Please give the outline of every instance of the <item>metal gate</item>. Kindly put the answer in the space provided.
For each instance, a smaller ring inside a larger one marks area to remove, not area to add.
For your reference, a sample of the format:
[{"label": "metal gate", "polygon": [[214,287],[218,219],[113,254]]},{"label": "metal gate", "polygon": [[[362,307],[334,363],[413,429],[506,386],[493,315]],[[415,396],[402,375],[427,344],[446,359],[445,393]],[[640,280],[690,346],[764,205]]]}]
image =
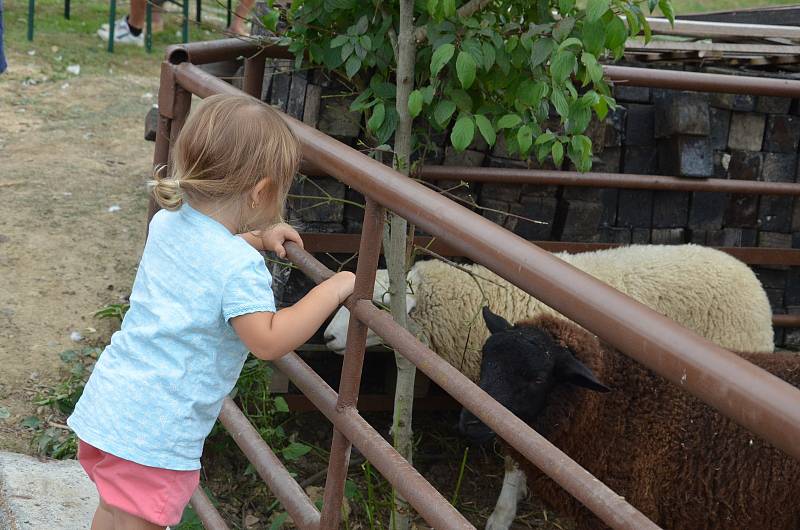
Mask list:
[{"label": "metal gate", "polygon": [[[800,391],[776,377],[704,339],[532,244],[359,152],[290,117],[282,116],[303,145],[304,163],[336,178],[366,196],[366,208],[359,248],[355,291],[345,304],[351,312],[346,351],[338,393],[329,386],[293,352],[274,363],[335,426],[321,514],[232,401],[226,398],[219,419],[300,529],[337,529],[351,447],[355,446],[431,526],[441,530],[474,527],[361,417],[356,407],[368,327],[495,432],[612,528],[653,529],[656,525],[411,335],[370,302],[380,250],[385,208],[390,208],[463,256],[484,265],[633,358],[795,458],[800,459]],[[260,95],[266,57],[292,58],[285,48],[231,39],[170,47],[162,65],[159,98],[159,115],[154,164],[168,164],[170,148],[189,112],[192,94],[202,97],[220,93],[241,94],[239,90],[201,70],[197,65],[245,56],[244,92]],[[796,81],[606,67],[606,74],[613,80],[628,80],[635,85],[800,97],[800,82]],[[317,283],[333,274],[309,254],[291,243],[287,249],[289,259]],[[207,529],[224,529],[228,527],[199,488],[191,501]],[[579,178],[614,185],[605,174],[552,174],[545,177],[562,184]],[[797,187],[767,183],[748,183],[750,193],[797,193]],[[665,185],[664,176],[652,179]],[[151,201],[149,216],[157,209]]]}]

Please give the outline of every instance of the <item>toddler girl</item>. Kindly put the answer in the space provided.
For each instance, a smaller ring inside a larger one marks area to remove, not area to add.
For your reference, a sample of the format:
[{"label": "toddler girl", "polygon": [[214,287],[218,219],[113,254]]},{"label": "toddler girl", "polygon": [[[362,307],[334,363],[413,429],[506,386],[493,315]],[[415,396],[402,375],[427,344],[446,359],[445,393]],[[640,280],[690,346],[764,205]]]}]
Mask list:
[{"label": "toddler girl", "polygon": [[296,231],[278,220],[300,157],[299,143],[276,112],[266,105],[246,96],[211,96],[191,113],[173,149],[173,175],[152,182],[155,199],[164,208],[154,216],[130,297],[130,310],[98,361],[68,424],[79,437],[79,461],[98,488],[100,499],[91,530],[158,529],[179,523],[183,510],[198,485],[202,446],[220,411],[222,401],[235,385],[248,351],[265,360],[275,360],[305,342],[353,290],[354,274],[342,271],[318,286],[293,306],[276,312],[269,274],[259,250],[275,251],[280,257],[285,256],[284,241],[302,243]]}]

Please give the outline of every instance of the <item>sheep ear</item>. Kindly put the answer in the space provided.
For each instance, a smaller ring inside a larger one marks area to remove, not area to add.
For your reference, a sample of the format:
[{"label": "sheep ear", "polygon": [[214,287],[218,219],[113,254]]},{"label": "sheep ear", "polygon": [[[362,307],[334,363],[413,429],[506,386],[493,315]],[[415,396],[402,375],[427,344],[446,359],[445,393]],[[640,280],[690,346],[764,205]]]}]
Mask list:
[{"label": "sheep ear", "polygon": [[512,325],[502,317],[491,312],[488,306],[483,306],[482,312],[484,320],[491,334],[493,334],[511,329]]},{"label": "sheep ear", "polygon": [[562,381],[591,390],[599,392],[609,392],[610,389],[598,381],[590,369],[573,356],[571,352],[566,351],[564,355],[560,356],[557,369],[558,378]]}]

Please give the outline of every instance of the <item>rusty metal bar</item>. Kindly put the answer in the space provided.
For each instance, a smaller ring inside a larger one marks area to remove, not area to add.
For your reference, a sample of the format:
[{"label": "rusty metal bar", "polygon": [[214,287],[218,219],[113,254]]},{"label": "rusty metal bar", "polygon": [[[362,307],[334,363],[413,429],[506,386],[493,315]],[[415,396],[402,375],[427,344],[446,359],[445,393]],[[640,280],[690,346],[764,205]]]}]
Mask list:
[{"label": "rusty metal bar", "polygon": [[[759,247],[710,247],[730,255],[749,265],[773,265],[800,266],[800,249]],[[311,252],[354,253],[358,250],[359,234],[335,234],[301,233],[306,248]],[[586,252],[621,247],[626,245],[607,243],[595,243],[552,241],[530,241],[535,245],[550,252],[557,253],[561,252],[572,253]],[[442,240],[429,237],[417,236],[414,240],[415,245],[426,248],[443,256],[450,257],[463,255],[458,249]]]},{"label": "rusty metal bar", "polygon": [[793,328],[800,327],[800,314],[774,314],[772,318],[774,327]]},{"label": "rusty metal bar", "polygon": [[171,151],[189,114],[191,105],[192,93],[180,87],[177,87],[174,97],[173,116],[170,133],[170,151]]},{"label": "rusty metal bar", "polygon": [[[614,492],[488,395],[459,371],[421,343],[409,332],[396,324],[389,313],[379,310],[368,300],[349,299],[347,305],[354,317],[350,321],[358,320],[363,322],[397,351],[408,359],[453,397],[474,413],[499,435],[605,522],[615,528],[635,530],[658,527]],[[315,258],[292,244],[287,250],[290,260],[315,282],[323,281],[324,277],[320,272],[323,267]]]},{"label": "rusty metal bar", "polygon": [[[447,395],[436,395],[418,398],[414,400],[414,411],[431,411],[458,410],[461,408],[460,404],[451,397]],[[394,396],[387,394],[360,394],[358,408],[359,412],[392,411],[394,403]],[[317,411],[316,407],[304,396],[300,394],[283,394],[290,410],[294,412],[302,412]]]},{"label": "rusty metal bar", "polygon": [[800,195],[800,184],[792,183],[718,179],[685,178],[669,176],[610,173],[582,173],[570,171],[559,171],[532,169],[447,166],[423,166],[415,176],[425,179],[436,180],[456,180],[474,182],[590,187],[679,191],[724,192],[742,194],[777,195]]},{"label": "rusty metal bar", "polygon": [[706,92],[712,92],[786,97],[795,98],[800,97],[800,81],[774,78],[766,78],[667,70],[603,65],[606,78],[616,84],[624,84],[630,86],[665,88]]},{"label": "rusty metal bar", "polygon": [[290,53],[287,48],[267,41],[243,37],[181,44],[167,47],[165,55],[168,61],[173,64],[177,64],[187,61],[193,64],[204,64],[252,56],[263,50],[266,57],[294,59],[294,54]]},{"label": "rusty metal bar", "polygon": [[262,52],[258,53],[245,59],[244,68],[243,91],[252,96],[260,100],[262,90],[265,67],[266,54]]},{"label": "rusty metal bar", "polygon": [[[385,209],[374,201],[367,199],[357,264],[356,280],[352,299],[371,300],[373,296],[374,284],[380,253],[385,214]],[[320,525],[321,530],[334,530],[338,528],[341,517],[341,506],[351,450],[350,443],[339,430],[334,429]],[[355,407],[358,399],[368,329],[364,324],[356,319],[349,319],[346,347],[337,401],[337,411]]]},{"label": "rusty metal bar", "polygon": [[198,486],[191,498],[190,503],[192,507],[197,514],[201,521],[205,530],[230,530],[219,513],[205,494],[200,486]]},{"label": "rusty metal bar", "polygon": [[308,498],[303,490],[292,477],[280,461],[243,414],[230,398],[225,397],[219,416],[219,420],[224,426],[275,496],[300,528],[317,529],[321,516],[314,505]]},{"label": "rusty metal bar", "polygon": [[275,361],[275,365],[285,374],[344,435],[386,479],[417,511],[434,529],[475,529],[472,525],[410,464],[376,431],[362,418],[354,408],[338,409],[336,392],[293,352]]}]

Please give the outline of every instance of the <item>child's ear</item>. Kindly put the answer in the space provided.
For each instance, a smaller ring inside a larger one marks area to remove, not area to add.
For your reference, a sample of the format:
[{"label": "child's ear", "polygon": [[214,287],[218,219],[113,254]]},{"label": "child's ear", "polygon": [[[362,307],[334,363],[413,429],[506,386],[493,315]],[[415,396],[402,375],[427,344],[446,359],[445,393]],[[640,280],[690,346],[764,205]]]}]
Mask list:
[{"label": "child's ear", "polygon": [[266,177],[257,183],[251,191],[249,195],[250,204],[259,205],[261,201],[263,191],[268,187],[269,181]]}]

